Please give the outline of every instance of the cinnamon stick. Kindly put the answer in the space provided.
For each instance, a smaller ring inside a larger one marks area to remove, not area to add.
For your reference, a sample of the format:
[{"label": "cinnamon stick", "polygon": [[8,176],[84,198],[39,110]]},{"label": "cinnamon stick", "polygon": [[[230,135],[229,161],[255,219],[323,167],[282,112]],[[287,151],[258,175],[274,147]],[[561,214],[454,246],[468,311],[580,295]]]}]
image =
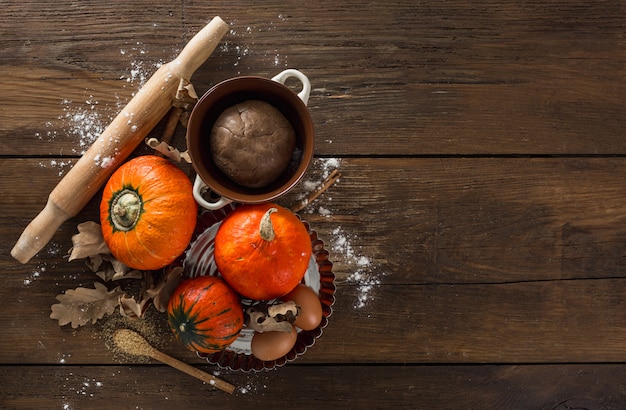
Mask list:
[{"label": "cinnamon stick", "polygon": [[321,186],[317,189],[312,192],[305,198],[297,202],[290,207],[290,210],[295,213],[303,209],[316,199],[323,193],[329,189],[341,176],[341,174],[338,169],[334,169],[323,182]]}]

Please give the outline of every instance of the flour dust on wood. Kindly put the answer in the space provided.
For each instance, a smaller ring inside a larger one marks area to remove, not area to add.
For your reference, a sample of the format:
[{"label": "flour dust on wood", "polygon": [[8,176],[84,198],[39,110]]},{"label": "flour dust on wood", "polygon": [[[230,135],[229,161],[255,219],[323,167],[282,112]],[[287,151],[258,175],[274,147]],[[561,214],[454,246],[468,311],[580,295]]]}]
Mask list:
[{"label": "flour dust on wood", "polygon": [[378,267],[373,263],[369,257],[361,254],[354,248],[353,243],[357,238],[353,235],[345,231],[341,226],[337,226],[332,231],[332,236],[330,245],[331,259],[333,254],[341,256],[351,271],[347,278],[348,283],[356,286],[357,292],[357,298],[354,304],[354,309],[365,308],[375,295],[375,291],[381,283],[381,277],[385,275],[378,273]]},{"label": "flour dust on wood", "polygon": [[[49,273],[57,267],[57,263],[52,262],[40,261],[29,273],[23,280],[23,285],[27,286],[32,284],[46,273],[51,274]],[[42,251],[41,256],[45,258],[54,258],[61,257],[63,251],[62,246],[59,242],[51,241],[46,246]]]},{"label": "flour dust on wood", "polygon": [[[347,266],[350,272],[346,279],[348,284],[356,286],[357,292],[357,298],[352,306],[357,309],[365,308],[375,296],[375,291],[381,284],[384,273],[380,273],[380,269],[369,256],[361,254],[356,244],[359,242],[359,238],[341,226],[335,226],[331,231],[330,238],[322,238],[327,244],[327,250],[331,253],[330,259],[335,262],[340,262]],[[308,197],[319,188],[334,170],[341,170],[342,160],[338,158],[315,158],[311,163],[309,175],[314,175],[300,182],[300,191],[295,200],[299,201]],[[333,208],[333,186],[309,204],[302,212],[306,214],[316,214],[330,219],[338,211]],[[341,184],[341,177],[334,184]]]},{"label": "flour dust on wood", "polygon": [[222,60],[227,62],[237,69],[236,75],[241,75],[242,71],[253,72],[257,69],[247,64],[249,55],[260,56],[268,64],[261,67],[261,68],[269,66],[283,69],[288,67],[289,62],[287,56],[278,49],[257,49],[255,42],[256,37],[263,38],[267,32],[279,29],[279,24],[284,24],[288,21],[288,17],[283,14],[279,14],[275,19],[270,20],[267,24],[259,25],[244,25],[235,19],[229,23],[231,28],[228,36],[224,39],[219,47],[219,51],[226,57],[232,56],[232,58],[222,58]]}]

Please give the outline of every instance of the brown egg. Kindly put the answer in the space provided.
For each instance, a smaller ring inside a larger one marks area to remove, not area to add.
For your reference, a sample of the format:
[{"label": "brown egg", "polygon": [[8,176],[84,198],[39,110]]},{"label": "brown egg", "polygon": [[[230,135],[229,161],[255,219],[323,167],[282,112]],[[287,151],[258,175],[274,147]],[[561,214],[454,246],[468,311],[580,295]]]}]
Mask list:
[{"label": "brown egg", "polygon": [[287,354],[293,347],[297,339],[297,332],[294,326],[291,332],[273,331],[259,333],[261,332],[255,332],[251,342],[251,353],[258,359],[264,361],[270,361],[275,360]]},{"label": "brown egg", "polygon": [[300,311],[294,323],[295,326],[303,330],[312,330],[321,324],[322,317],[322,306],[318,295],[309,287],[300,283],[296,288],[286,295],[280,298],[285,301],[293,301],[300,307]]}]

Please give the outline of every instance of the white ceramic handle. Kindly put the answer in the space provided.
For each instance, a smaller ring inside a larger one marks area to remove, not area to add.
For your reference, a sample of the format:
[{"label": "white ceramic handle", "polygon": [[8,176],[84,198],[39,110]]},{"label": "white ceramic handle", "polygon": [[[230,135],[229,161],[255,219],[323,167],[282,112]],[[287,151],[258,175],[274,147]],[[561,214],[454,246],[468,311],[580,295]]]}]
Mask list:
[{"label": "white ceramic handle", "polygon": [[196,175],[193,187],[193,195],[197,203],[204,208],[210,210],[216,210],[220,209],[234,201],[224,197],[220,197],[220,199],[215,202],[209,202],[205,200],[202,194],[204,190],[208,188],[206,185],[198,175]]},{"label": "white ceramic handle", "polygon": [[272,78],[272,80],[280,83],[285,84],[286,80],[291,77],[297,78],[302,84],[302,90],[297,95],[304,103],[306,105],[308,104],[308,100],[310,95],[311,87],[309,79],[301,72],[297,70],[293,69],[287,69]]}]

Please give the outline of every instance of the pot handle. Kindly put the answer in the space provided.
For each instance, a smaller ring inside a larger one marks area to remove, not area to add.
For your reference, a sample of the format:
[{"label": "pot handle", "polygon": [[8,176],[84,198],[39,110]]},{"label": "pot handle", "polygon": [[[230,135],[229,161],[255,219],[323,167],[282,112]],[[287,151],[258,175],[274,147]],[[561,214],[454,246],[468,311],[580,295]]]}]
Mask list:
[{"label": "pot handle", "polygon": [[302,90],[297,95],[304,103],[306,105],[308,104],[311,88],[310,82],[307,76],[301,72],[295,69],[287,69],[273,77],[272,80],[280,83],[284,85],[287,79],[291,77],[297,78],[302,84]]},{"label": "pot handle", "polygon": [[199,205],[206,209],[211,210],[216,210],[220,209],[234,201],[229,199],[222,196],[217,201],[213,202],[209,202],[204,199],[202,193],[208,189],[207,185],[202,180],[198,175],[196,175],[193,186],[193,194],[194,198]]}]

